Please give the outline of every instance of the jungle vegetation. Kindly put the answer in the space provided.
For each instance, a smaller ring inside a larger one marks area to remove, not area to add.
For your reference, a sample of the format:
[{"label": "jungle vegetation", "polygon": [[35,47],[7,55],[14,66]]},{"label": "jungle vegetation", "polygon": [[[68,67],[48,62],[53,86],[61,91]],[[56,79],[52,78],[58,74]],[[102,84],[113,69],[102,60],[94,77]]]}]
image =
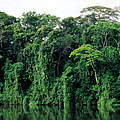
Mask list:
[{"label": "jungle vegetation", "polygon": [[61,108],[73,105],[85,105],[89,106],[94,105],[98,107],[115,104],[120,104],[120,17],[120,11],[113,9],[100,6],[93,6],[91,7],[85,8],[80,12],[80,16],[76,17],[69,17],[62,19],[58,17],[48,14],[38,14],[35,12],[31,12],[23,13],[22,17],[18,18],[11,16],[4,12],[0,12],[0,103],[5,105],[16,104],[22,104],[31,106],[34,105],[57,105]]}]

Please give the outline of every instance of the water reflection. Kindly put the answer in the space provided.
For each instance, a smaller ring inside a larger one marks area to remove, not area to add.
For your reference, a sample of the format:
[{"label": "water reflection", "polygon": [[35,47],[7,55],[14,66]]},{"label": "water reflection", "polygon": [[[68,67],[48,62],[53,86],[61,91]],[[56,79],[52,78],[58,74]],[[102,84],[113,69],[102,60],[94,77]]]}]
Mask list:
[{"label": "water reflection", "polygon": [[115,110],[115,109],[111,111],[105,110],[98,110],[100,111],[93,109],[91,111],[90,107],[89,109],[85,107],[76,107],[76,109],[72,108],[71,110],[69,109],[59,110],[57,106],[52,107],[44,106],[43,106],[32,108],[20,106],[12,106],[6,107],[1,106],[0,109],[0,120],[120,120],[120,110],[119,108]]}]

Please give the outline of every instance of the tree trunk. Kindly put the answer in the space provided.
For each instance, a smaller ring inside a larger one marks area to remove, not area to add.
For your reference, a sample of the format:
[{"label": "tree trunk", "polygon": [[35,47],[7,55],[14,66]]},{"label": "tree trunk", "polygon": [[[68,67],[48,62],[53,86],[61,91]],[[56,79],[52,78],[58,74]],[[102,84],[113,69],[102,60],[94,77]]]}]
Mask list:
[{"label": "tree trunk", "polygon": [[96,83],[98,84],[98,81],[96,69],[95,70],[94,63],[92,61],[91,63],[95,76]]}]

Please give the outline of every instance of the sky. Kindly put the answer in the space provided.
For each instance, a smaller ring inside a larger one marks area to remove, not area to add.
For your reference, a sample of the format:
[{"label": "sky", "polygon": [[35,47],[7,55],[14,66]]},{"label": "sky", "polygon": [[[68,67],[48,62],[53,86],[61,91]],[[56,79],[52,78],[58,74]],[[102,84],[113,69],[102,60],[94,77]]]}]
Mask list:
[{"label": "sky", "polygon": [[0,11],[5,12],[10,15],[12,15],[16,17],[21,17],[23,13],[23,12],[36,11],[36,12],[41,14],[44,13],[48,14],[55,15],[62,18],[69,17],[71,16],[76,17],[80,15],[80,10],[81,10],[86,7],[93,6],[102,6],[109,7],[113,8],[117,6],[120,6],[120,0],[0,0]]}]

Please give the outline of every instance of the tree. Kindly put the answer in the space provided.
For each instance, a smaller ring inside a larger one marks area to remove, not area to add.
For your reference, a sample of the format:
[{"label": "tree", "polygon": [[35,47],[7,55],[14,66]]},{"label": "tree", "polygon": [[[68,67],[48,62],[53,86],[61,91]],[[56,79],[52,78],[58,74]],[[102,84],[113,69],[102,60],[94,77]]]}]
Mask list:
[{"label": "tree", "polygon": [[91,44],[97,46],[99,49],[104,47],[107,46],[119,47],[119,43],[120,45],[119,40],[120,42],[119,38],[120,34],[119,35],[120,31],[119,33],[120,28],[120,24],[106,21],[107,22],[100,22],[102,21],[98,22],[97,24],[93,25],[91,25],[87,28],[84,31],[82,35],[82,37],[83,43],[87,44]]},{"label": "tree", "polygon": [[92,45],[88,44],[84,45],[82,45],[82,46],[76,49],[72,52],[71,51],[70,57],[75,56],[76,57],[80,57],[80,61],[81,61],[85,60],[86,62],[86,66],[91,66],[94,72],[95,77],[97,85],[99,81],[98,80],[96,68],[96,66],[95,62],[98,61],[103,61],[102,53],[94,48]]},{"label": "tree", "polygon": [[116,10],[114,9],[101,6],[91,6],[93,7],[88,7],[83,9],[80,13],[82,13],[83,16],[84,14],[86,18],[88,14],[90,15],[94,15],[94,16],[97,21],[102,20],[114,21],[118,21],[120,16],[120,11],[118,10]]},{"label": "tree", "polygon": [[0,12],[0,54],[4,56],[8,56],[8,53],[6,52],[10,52],[7,50],[10,49],[12,36],[13,32],[12,28],[11,27],[12,24],[16,23],[16,18],[12,16],[10,16],[3,12]]},{"label": "tree", "polygon": [[52,27],[52,28],[56,27],[56,26],[59,22],[59,18],[55,16],[53,16],[49,14],[37,14],[37,13],[33,11],[33,13],[31,10],[30,12],[24,13],[23,14],[23,18],[20,19],[20,21],[24,28],[25,27],[27,29],[31,29],[31,32],[33,30],[34,31],[39,30],[37,29],[41,28],[42,25],[48,25]]}]

